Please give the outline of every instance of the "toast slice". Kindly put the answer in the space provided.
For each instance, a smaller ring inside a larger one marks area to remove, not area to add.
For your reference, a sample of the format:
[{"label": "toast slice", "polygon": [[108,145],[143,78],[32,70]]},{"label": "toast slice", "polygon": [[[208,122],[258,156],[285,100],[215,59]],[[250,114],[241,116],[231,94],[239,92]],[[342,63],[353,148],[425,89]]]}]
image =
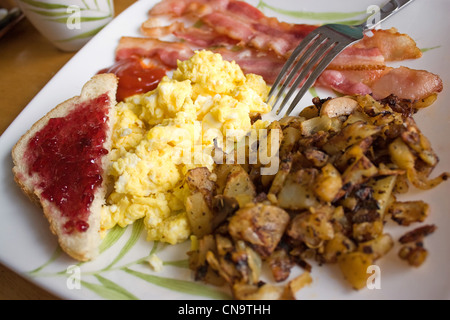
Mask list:
[{"label": "toast slice", "polygon": [[100,74],[94,76],[83,86],[81,94],[59,104],[38,121],[24,134],[12,149],[13,171],[15,181],[30,199],[42,207],[44,215],[48,219],[51,231],[55,234],[62,249],[75,259],[82,261],[92,260],[97,254],[101,238],[100,233],[101,209],[106,197],[106,169],[109,162],[108,150],[110,150],[116,100],[117,78],[112,74]]}]

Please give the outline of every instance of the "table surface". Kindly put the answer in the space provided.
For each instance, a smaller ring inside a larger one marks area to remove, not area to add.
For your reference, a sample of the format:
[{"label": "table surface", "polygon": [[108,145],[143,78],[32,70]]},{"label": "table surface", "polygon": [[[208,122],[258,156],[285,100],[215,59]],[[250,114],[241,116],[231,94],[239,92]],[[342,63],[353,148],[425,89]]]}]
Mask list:
[{"label": "table surface", "polygon": [[[0,68],[1,72],[0,81],[0,135],[4,132],[11,123],[31,100],[75,53],[63,52],[57,49],[32,26],[27,19],[21,19],[10,31],[0,38]],[[43,300],[58,299],[56,297],[33,284],[0,264],[0,300]],[[114,0],[116,16],[137,0]],[[0,7],[9,7],[13,4],[12,0],[0,0]]]}]

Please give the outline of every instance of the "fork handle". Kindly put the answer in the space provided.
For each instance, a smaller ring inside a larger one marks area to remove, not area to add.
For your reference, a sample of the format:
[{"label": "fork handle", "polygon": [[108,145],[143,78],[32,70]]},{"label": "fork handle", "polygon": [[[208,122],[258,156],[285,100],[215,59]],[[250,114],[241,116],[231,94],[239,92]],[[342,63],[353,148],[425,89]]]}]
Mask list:
[{"label": "fork handle", "polygon": [[415,0],[391,0],[388,2],[380,8],[380,12],[379,21],[377,21],[373,24],[369,25],[367,20],[364,24],[364,29],[369,30],[371,30],[391,16],[396,13],[410,3],[414,1]]}]

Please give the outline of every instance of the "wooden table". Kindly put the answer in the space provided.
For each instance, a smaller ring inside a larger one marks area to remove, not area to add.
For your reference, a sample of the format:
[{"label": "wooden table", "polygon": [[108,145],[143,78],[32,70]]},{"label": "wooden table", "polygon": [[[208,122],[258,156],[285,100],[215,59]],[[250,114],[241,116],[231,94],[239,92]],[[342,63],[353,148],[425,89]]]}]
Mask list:
[{"label": "wooden table", "polygon": [[[27,105],[30,101],[56,73],[75,53],[63,52],[57,49],[43,37],[37,31],[26,19],[22,19],[18,24],[0,39],[0,134],[2,134],[16,117]],[[0,300],[51,299],[58,298],[36,286],[0,264]],[[116,16],[137,0],[114,0]],[[0,7],[9,8],[14,4],[13,0],[0,0]]]}]

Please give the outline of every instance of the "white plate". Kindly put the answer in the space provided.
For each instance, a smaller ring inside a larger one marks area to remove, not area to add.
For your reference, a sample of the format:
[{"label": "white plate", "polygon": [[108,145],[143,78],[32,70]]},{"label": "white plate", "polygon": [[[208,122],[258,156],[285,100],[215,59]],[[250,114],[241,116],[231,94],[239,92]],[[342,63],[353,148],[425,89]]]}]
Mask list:
[{"label": "white plate", "polygon": [[[13,181],[10,151],[14,144],[27,129],[55,105],[79,93],[83,84],[99,70],[112,64],[114,59],[114,52],[120,36],[139,36],[139,26],[146,18],[147,11],[155,4],[156,0],[140,0],[115,19],[70,60],[39,93],[3,134],[0,139],[0,262],[63,299],[112,299],[116,298],[161,299],[217,299],[225,297],[221,291],[198,282],[193,282],[190,270],[186,267],[188,243],[175,246],[155,245],[146,241],[143,232],[138,233],[142,224],[138,223],[125,229],[122,235],[118,229],[109,236],[118,235],[118,240],[94,261],[80,264],[59,251],[55,237],[50,234],[47,223],[40,210],[25,197]],[[428,260],[419,268],[409,267],[396,256],[398,248],[394,248],[389,255],[379,262],[381,289],[355,291],[350,289],[334,266],[314,266],[312,272],[313,284],[299,293],[301,299],[450,299],[450,281],[448,264],[450,260],[450,220],[447,212],[450,207],[450,181],[430,191],[412,191],[404,198],[424,200],[430,204],[432,212],[426,223],[435,223],[438,227],[436,232],[425,239],[425,245],[429,250]],[[433,106],[418,113],[415,118],[422,130],[429,139],[440,158],[435,174],[450,170],[450,110],[448,106],[450,91],[446,86],[450,80],[450,40],[448,36],[450,21],[447,16],[450,11],[450,2],[446,0],[416,1],[381,26],[385,29],[394,26],[401,32],[409,34],[422,49],[429,48],[419,60],[404,61],[400,64],[413,68],[424,69],[439,74],[444,81],[444,91]],[[267,7],[262,8],[263,4],[294,12],[304,11],[320,13],[341,12],[364,12],[371,4],[384,4],[383,0],[350,0],[344,1],[322,0],[311,1],[275,0],[248,0],[255,6],[259,4],[265,14],[276,16],[281,20],[309,23],[316,23],[326,20],[307,20],[301,17],[274,11]],[[152,250],[166,263],[161,272],[155,272],[146,264],[139,263],[140,259],[147,257]],[[395,238],[409,229],[392,226],[392,233]],[[310,104],[311,95],[301,100],[304,105]],[[74,280],[77,275],[81,277],[80,289]],[[331,95],[330,91],[320,91],[320,95]],[[318,19],[324,19],[328,15],[323,15]]]}]

